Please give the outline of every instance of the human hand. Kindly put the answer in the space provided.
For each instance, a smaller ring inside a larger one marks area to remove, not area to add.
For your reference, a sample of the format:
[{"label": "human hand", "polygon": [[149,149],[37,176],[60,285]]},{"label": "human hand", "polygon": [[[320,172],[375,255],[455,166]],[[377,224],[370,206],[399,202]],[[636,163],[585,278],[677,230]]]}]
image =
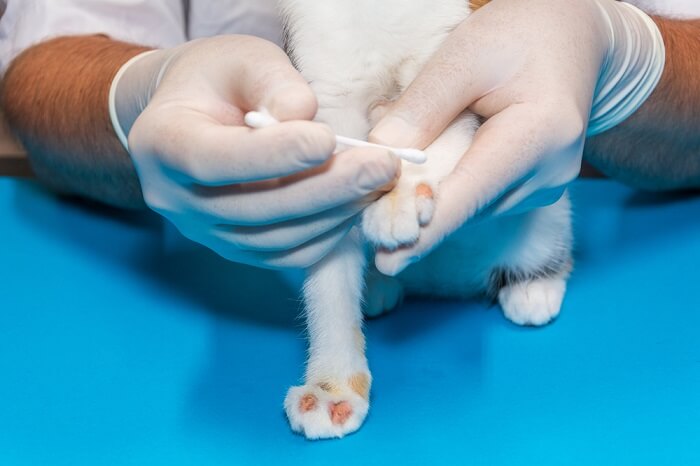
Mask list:
[{"label": "human hand", "polygon": [[472,15],[454,31],[399,100],[391,108],[369,136],[371,141],[401,147],[426,148],[460,112],[468,108],[486,119],[468,150],[452,174],[441,185],[433,219],[421,231],[419,241],[413,246],[392,251],[377,251],[376,267],[385,274],[394,275],[427,254],[449,234],[467,222],[505,214],[515,214],[556,202],[579,172],[585,136],[601,132],[619,123],[637,109],[653,90],[661,74],[664,60],[663,45],[657,29],[649,18],[634,7],[609,0],[535,0],[524,2],[517,0],[495,0]]},{"label": "human hand", "polygon": [[[284,52],[272,43],[248,36],[222,36],[191,42],[173,49],[156,51],[139,57],[123,67],[113,86],[110,106],[116,130],[128,135],[128,149],[137,170],[145,200],[149,207],[167,218],[187,237],[208,247],[229,260],[265,267],[307,267],[323,257],[353,226],[357,212],[391,188],[400,166],[396,158],[384,151],[373,149],[352,149],[334,157],[335,137],[327,126],[309,121],[316,113],[316,99],[305,81],[292,66]],[[268,128],[253,130],[243,125],[245,112],[264,107],[282,123]]]}]

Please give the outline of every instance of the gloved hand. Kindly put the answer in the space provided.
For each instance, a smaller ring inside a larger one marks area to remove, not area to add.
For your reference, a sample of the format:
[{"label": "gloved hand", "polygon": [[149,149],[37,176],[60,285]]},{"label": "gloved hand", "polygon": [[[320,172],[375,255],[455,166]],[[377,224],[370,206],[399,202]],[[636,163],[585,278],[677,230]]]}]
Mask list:
[{"label": "gloved hand", "polygon": [[[206,246],[229,260],[265,267],[307,267],[323,257],[351,228],[359,211],[392,187],[400,166],[397,159],[384,151],[373,149],[354,149],[333,157],[336,139],[328,126],[308,121],[314,117],[317,105],[314,95],[280,48],[264,40],[245,36],[222,36],[188,43],[173,49],[150,52],[136,57],[124,66],[115,78],[110,97],[112,121],[135,164],[147,205],[168,219],[187,237]],[[252,130],[243,124],[244,113],[264,106],[282,123],[270,128]]]},{"label": "gloved hand", "polygon": [[643,103],[659,80],[664,65],[664,49],[659,31],[649,17],[630,5],[609,0],[494,0],[473,14],[453,32],[421,73],[370,134],[370,140],[387,145],[424,148],[464,109],[468,108],[487,119],[452,175],[442,182],[432,222],[421,230],[419,241],[409,248],[377,252],[376,267],[385,274],[394,275],[432,250],[445,237],[468,221],[477,221],[493,216],[518,213],[553,203],[560,198],[566,187],[579,173],[585,136],[599,133],[621,122]]}]

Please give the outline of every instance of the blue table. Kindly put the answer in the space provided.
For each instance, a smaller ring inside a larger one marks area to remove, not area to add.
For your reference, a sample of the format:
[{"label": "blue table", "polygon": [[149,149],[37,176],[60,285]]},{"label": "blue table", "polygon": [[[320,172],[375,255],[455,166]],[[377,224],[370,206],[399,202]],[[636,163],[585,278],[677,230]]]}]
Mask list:
[{"label": "blue table", "polygon": [[341,441],[309,442],[289,431],[281,407],[286,388],[301,376],[305,350],[301,322],[297,320],[299,274],[278,274],[230,264],[202,250],[173,250],[163,241],[162,224],[151,215],[130,214],[53,197],[29,182],[0,181],[0,465],[181,465],[374,464],[665,465],[700,464],[700,197],[641,195],[609,181],[578,181],[572,189],[576,209],[577,263],[560,320],[545,329],[521,329],[507,322],[496,308],[480,303],[410,301],[397,312],[367,324],[369,355],[374,374],[373,409],[362,431]]}]

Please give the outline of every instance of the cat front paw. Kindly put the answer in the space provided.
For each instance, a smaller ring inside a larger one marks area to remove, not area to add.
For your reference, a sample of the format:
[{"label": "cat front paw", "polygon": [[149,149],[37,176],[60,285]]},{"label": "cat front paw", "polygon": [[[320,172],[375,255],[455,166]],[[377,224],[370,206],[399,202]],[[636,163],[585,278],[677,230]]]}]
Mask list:
[{"label": "cat front paw", "polygon": [[432,218],[434,210],[434,189],[427,183],[400,182],[398,186],[365,209],[362,224],[364,235],[370,242],[376,246],[392,250],[402,246],[414,244],[418,240],[420,233],[420,227],[428,224]]},{"label": "cat front paw", "polygon": [[519,325],[540,326],[547,324],[559,314],[566,289],[566,280],[559,278],[542,278],[516,283],[503,287],[499,292],[498,299],[506,317],[513,322]]},{"label": "cat front paw", "polygon": [[359,429],[367,414],[369,407],[368,397],[370,380],[368,374],[357,374],[343,384],[329,383],[311,383],[301,386],[295,386],[290,388],[285,399],[284,406],[292,430],[302,434],[310,439],[340,438]]}]

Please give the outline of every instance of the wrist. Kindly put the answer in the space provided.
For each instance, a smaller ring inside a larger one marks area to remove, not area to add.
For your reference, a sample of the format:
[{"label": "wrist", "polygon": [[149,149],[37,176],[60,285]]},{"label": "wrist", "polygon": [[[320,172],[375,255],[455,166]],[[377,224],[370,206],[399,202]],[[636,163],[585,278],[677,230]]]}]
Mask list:
[{"label": "wrist", "polygon": [[651,18],[637,8],[627,3],[608,0],[596,0],[603,19],[608,40],[608,49],[599,76],[594,95],[587,134],[589,136],[599,134],[621,123],[636,111],[649,97],[661,78],[665,62],[665,50],[663,40],[658,28]]},{"label": "wrist", "polygon": [[113,128],[123,147],[129,152],[128,136],[133,124],[149,103],[159,84],[168,63],[175,54],[170,50],[147,50],[133,57],[121,66],[112,81],[109,94],[109,113]]}]

